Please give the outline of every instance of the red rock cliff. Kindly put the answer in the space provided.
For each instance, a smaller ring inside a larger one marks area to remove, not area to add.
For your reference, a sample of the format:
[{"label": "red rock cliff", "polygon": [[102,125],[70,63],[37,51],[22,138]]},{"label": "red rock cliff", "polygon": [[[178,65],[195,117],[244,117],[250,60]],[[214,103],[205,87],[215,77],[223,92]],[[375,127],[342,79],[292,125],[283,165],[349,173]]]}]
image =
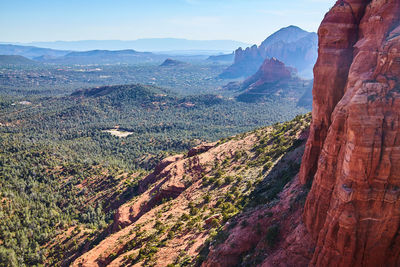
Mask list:
[{"label": "red rock cliff", "polygon": [[319,57],[314,69],[315,79],[313,93],[313,118],[311,130],[300,173],[300,178],[303,183],[314,180],[305,205],[304,222],[317,245],[310,266],[400,266],[400,141],[400,0],[377,0],[371,1],[349,0],[338,1],[325,17],[319,29]]}]

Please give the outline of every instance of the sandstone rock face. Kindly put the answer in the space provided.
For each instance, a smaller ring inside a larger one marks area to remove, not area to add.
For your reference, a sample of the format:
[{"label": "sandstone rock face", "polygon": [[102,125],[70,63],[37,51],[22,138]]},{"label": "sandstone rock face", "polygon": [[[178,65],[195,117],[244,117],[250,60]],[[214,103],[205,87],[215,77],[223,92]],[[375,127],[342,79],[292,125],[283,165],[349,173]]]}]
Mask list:
[{"label": "sandstone rock face", "polygon": [[335,6],[325,17],[319,29],[319,54],[317,62],[314,69],[313,108],[313,119],[310,136],[303,159],[300,174],[300,178],[304,183],[315,174],[318,159],[331,122],[331,115],[335,107],[343,96],[347,80],[349,69],[353,59],[353,47],[357,40],[358,32],[358,25],[360,18],[360,13],[364,12],[365,5],[362,0],[357,3],[356,13],[353,13],[353,7],[344,2],[338,2]]},{"label": "sandstone rock face", "polygon": [[304,156],[300,174],[301,182],[305,183],[314,178],[313,184],[305,205],[304,222],[316,245],[310,266],[400,266],[400,117],[400,0],[376,0],[372,1],[350,0],[338,1],[325,17],[318,32],[320,38],[319,57],[314,69],[315,77],[314,88],[313,119],[309,138]]}]

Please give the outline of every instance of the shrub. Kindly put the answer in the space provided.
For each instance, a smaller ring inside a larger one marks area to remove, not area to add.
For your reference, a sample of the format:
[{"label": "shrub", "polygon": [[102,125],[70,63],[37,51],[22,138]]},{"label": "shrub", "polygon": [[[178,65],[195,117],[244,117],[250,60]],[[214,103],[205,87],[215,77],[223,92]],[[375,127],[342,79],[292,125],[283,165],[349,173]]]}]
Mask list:
[{"label": "shrub", "polygon": [[191,207],[190,210],[190,215],[194,216],[194,215],[198,214],[199,210],[199,209],[195,207]]},{"label": "shrub", "polygon": [[190,219],[190,215],[185,213],[183,215],[182,213],[181,220],[186,221]]},{"label": "shrub", "polygon": [[215,183],[215,186],[220,187],[218,186],[222,186],[224,182],[223,183],[222,179],[217,179]]},{"label": "shrub", "polygon": [[220,224],[219,220],[215,218],[211,220],[210,224],[212,228],[218,227]]},{"label": "shrub", "polygon": [[215,177],[218,178],[222,177],[224,174],[224,172],[220,169],[218,169],[215,174]]},{"label": "shrub", "polygon": [[248,226],[250,224],[246,221],[248,220],[243,220],[241,223],[241,227],[244,228]]},{"label": "shrub", "polygon": [[175,232],[171,230],[170,230],[167,235],[168,240],[169,239],[171,239],[175,236]]},{"label": "shrub", "polygon": [[229,184],[233,182],[234,178],[233,176],[226,176],[224,179],[224,183],[227,184]]},{"label": "shrub", "polygon": [[269,162],[266,163],[263,168],[263,172],[265,173],[266,172],[272,167],[273,163],[269,161]]},{"label": "shrub", "polygon": [[275,246],[279,239],[279,234],[280,232],[279,225],[275,224],[275,225],[269,227],[266,234],[266,238],[267,244],[271,247]]}]

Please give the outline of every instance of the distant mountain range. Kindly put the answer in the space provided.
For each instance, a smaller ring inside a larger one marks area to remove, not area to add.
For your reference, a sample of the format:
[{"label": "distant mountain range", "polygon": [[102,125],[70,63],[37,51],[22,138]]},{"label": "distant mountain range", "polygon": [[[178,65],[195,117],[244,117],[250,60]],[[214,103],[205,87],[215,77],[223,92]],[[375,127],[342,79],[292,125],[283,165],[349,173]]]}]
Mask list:
[{"label": "distant mountain range", "polygon": [[[97,50],[81,51],[59,50],[32,46],[28,46],[7,44],[0,44],[0,55],[8,55],[21,56],[39,63],[72,64],[128,64],[151,63],[159,64],[168,58],[173,57],[174,60],[178,60],[192,62],[205,60],[211,56],[209,55],[218,55],[212,62],[228,63],[233,62],[233,54],[226,55],[221,53],[221,51],[207,50],[199,50],[171,51],[167,53],[139,52],[133,49],[117,50]],[[228,61],[223,58],[227,57]]]},{"label": "distant mountain range", "polygon": [[132,49],[138,51],[161,52],[171,51],[176,52],[199,50],[203,51],[208,51],[214,54],[219,51],[222,52],[229,52],[233,51],[239,47],[245,47],[250,45],[242,42],[231,40],[192,40],[173,38],[148,38],[146,39],[139,39],[130,41],[114,40],[93,40],[71,41],[40,42],[22,43],[11,43],[15,45],[27,45],[62,50],[84,51],[93,50],[123,50]]},{"label": "distant mountain range", "polygon": [[144,63],[159,62],[165,59],[166,56],[158,55],[154,54],[150,52],[138,52],[134,50],[120,50],[116,51],[102,50],[90,50],[92,51],[76,52],[71,52],[61,57],[53,58],[48,57],[44,56],[35,58],[35,60],[48,63],[67,64],[119,64],[117,63],[133,64]]},{"label": "distant mountain range", "polygon": [[266,58],[270,58],[274,57],[283,62],[288,66],[296,68],[300,76],[306,78],[313,78],[312,70],[317,58],[318,37],[316,33],[307,32],[296,26],[288,26],[290,27],[283,28],[271,35],[258,46],[254,45],[245,49],[240,48],[235,51],[235,55],[234,64],[225,70],[221,75],[222,78],[230,78],[247,77],[255,74]]},{"label": "distant mountain range", "polygon": [[[103,50],[77,51],[57,50],[46,48],[42,48],[30,46],[25,46],[5,44],[0,44],[0,55],[17,56],[25,57],[26,59],[35,60],[31,62],[42,63],[69,64],[134,64],[151,63],[160,64],[166,59],[173,56],[169,54],[157,54],[150,52],[140,52],[133,50],[115,50],[117,51]],[[178,60],[187,61],[201,61],[207,59],[208,55],[198,55],[189,53],[186,55],[174,55],[173,58]],[[7,63],[11,65],[15,63]]]},{"label": "distant mountain range", "polygon": [[34,65],[38,63],[34,61],[22,56],[16,55],[0,55],[0,65],[6,65],[10,64],[17,65]]},{"label": "distant mountain range", "polygon": [[30,59],[43,56],[52,57],[60,57],[65,55],[71,52],[72,51],[64,51],[38,47],[32,46],[26,46],[7,44],[0,44],[0,55],[16,55],[23,56]]},{"label": "distant mountain range", "polygon": [[[247,45],[241,42],[225,40],[214,40],[204,41],[168,38],[150,39],[141,39],[133,41],[82,41],[66,42],[62,41],[46,43],[42,42],[31,43],[42,47],[22,45],[0,44],[0,55],[15,55],[22,56],[35,61],[44,63],[67,64],[132,64],[151,63],[160,64],[168,58],[188,62],[201,61],[206,60],[212,62],[228,64],[234,62],[220,76],[224,78],[231,78],[248,77],[255,74],[266,58],[276,58],[290,67],[296,68],[300,76],[304,78],[312,78],[312,69],[317,57],[317,35],[303,30],[295,26],[289,26],[278,31],[270,36],[258,46],[254,45],[243,50],[240,46]],[[227,50],[232,51],[239,46],[234,53],[226,53]],[[52,48],[65,49],[67,50],[58,50]],[[150,52],[149,51],[165,51],[163,52]],[[148,51],[148,52],[141,52],[137,50]],[[84,49],[89,51],[79,51]]]}]

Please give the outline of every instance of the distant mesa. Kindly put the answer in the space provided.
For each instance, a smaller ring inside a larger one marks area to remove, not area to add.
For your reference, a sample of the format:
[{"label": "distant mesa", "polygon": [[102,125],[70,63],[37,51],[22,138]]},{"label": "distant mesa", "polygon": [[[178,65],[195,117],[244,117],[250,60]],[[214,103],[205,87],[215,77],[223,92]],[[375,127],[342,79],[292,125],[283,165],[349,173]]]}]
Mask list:
[{"label": "distant mesa", "polygon": [[[297,75],[296,69],[287,66],[282,62],[275,58],[268,59],[267,58],[256,73],[247,79],[242,84],[232,82],[227,85],[225,89],[235,90],[239,89],[242,93],[236,97],[238,101],[247,102],[260,102],[277,97],[292,98],[296,101],[303,98],[304,94],[308,92],[312,86],[311,81],[302,80]],[[305,98],[302,102],[308,103]],[[311,106],[306,104],[301,106]]]},{"label": "distant mesa", "polygon": [[32,65],[39,64],[39,63],[22,56],[16,55],[0,55],[0,65]]},{"label": "distant mesa", "polygon": [[232,78],[247,77],[254,74],[262,64],[266,58],[270,58],[274,57],[283,62],[288,66],[296,68],[300,77],[308,78],[312,78],[312,70],[317,58],[318,37],[316,33],[307,32],[296,26],[288,26],[290,27],[283,28],[273,34],[263,41],[260,46],[254,45],[245,49],[239,48],[235,51],[234,63],[223,72],[220,76],[222,78]]},{"label": "distant mesa", "polygon": [[167,59],[159,66],[164,67],[169,67],[184,66],[189,64],[187,63],[182,61],[176,60],[169,58]]}]

